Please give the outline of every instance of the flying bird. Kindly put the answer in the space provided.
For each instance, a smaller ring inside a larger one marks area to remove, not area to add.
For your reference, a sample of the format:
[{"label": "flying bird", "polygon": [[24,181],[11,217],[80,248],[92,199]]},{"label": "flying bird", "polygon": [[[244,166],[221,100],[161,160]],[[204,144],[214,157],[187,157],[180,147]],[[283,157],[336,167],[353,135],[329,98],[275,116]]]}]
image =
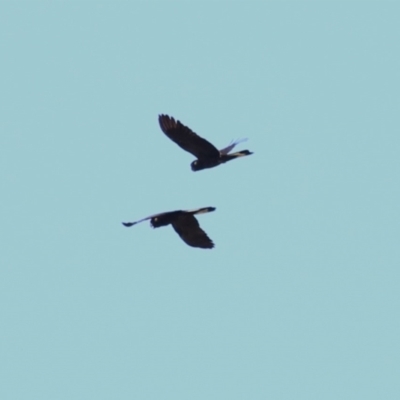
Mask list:
[{"label": "flying bird", "polygon": [[185,211],[181,210],[166,212],[152,215],[135,222],[122,223],[124,226],[129,227],[146,220],[150,219],[150,223],[153,228],[157,228],[171,224],[174,229],[185,243],[190,246],[199,248],[210,249],[214,247],[214,243],[200,227],[199,224],[194,215],[215,211],[216,207],[205,207],[197,209]]},{"label": "flying bird", "polygon": [[159,115],[159,123],[162,130],[166,135],[169,138],[184,150],[194,155],[197,159],[191,163],[191,168],[193,171],[197,171],[208,168],[212,168],[236,158],[254,154],[248,150],[244,150],[233,153],[228,153],[238,144],[248,139],[236,140],[223,149],[219,150],[212,144],[192,131],[191,129],[184,125],[179,121],[167,115]]}]

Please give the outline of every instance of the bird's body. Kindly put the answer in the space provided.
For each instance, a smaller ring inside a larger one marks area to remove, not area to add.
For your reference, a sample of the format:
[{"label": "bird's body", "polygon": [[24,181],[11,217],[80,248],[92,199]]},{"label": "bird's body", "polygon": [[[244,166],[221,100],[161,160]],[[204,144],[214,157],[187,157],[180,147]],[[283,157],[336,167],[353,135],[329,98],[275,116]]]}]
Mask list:
[{"label": "bird's body", "polygon": [[180,121],[166,115],[159,115],[159,123],[162,130],[166,135],[168,137],[183,149],[198,158],[191,163],[191,167],[193,171],[216,167],[221,164],[225,163],[236,158],[254,154],[248,150],[245,150],[233,153],[229,153],[237,144],[245,140],[245,139],[235,141],[223,149],[219,150],[212,144],[192,131],[191,129],[181,123]]},{"label": "bird's body", "polygon": [[171,224],[174,229],[185,243],[192,247],[205,248],[210,249],[214,247],[214,243],[200,227],[198,222],[194,216],[196,214],[200,214],[215,211],[216,207],[206,207],[193,210],[180,210],[161,213],[150,216],[135,222],[122,223],[124,226],[129,227],[146,220],[150,219],[150,223],[153,228],[157,228]]}]

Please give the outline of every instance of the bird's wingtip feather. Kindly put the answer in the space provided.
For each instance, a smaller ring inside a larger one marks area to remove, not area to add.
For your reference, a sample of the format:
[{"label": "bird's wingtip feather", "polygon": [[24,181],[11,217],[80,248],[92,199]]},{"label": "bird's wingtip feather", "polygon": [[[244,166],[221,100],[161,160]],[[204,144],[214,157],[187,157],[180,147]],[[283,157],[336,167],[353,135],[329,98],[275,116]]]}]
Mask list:
[{"label": "bird's wingtip feather", "polygon": [[122,222],[122,224],[126,227],[130,227],[136,224],[136,222]]}]

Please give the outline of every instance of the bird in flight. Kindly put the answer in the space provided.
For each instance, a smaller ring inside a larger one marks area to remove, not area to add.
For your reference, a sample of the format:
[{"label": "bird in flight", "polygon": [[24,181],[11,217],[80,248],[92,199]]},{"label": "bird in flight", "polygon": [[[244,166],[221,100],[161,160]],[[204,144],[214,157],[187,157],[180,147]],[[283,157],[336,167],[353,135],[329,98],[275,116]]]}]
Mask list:
[{"label": "bird in flight", "polygon": [[184,125],[179,121],[167,115],[159,115],[159,123],[162,130],[169,138],[184,150],[194,155],[197,159],[191,163],[191,168],[193,171],[197,171],[208,168],[212,168],[236,158],[254,154],[248,150],[244,150],[233,153],[228,153],[238,144],[248,139],[243,139],[234,141],[229,145],[223,149],[219,150],[212,144],[192,131],[191,129]]},{"label": "bird in flight", "polygon": [[157,228],[171,224],[176,232],[187,245],[200,248],[209,249],[214,248],[214,243],[201,228],[197,220],[193,215],[215,211],[216,207],[206,207],[197,209],[184,211],[180,210],[161,213],[152,215],[135,222],[122,223],[124,226],[129,227],[146,220],[150,219],[150,223],[153,228]]}]

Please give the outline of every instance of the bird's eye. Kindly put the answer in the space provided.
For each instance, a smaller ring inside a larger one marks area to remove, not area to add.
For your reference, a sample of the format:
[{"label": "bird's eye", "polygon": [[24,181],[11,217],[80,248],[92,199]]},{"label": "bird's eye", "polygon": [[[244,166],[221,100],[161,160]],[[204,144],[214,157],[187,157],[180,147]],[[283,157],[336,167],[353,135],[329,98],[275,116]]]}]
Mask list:
[{"label": "bird's eye", "polygon": [[157,221],[159,219],[156,217],[155,216],[154,221]]},{"label": "bird's eye", "polygon": [[197,161],[194,161],[193,164],[196,165],[197,163]]}]

